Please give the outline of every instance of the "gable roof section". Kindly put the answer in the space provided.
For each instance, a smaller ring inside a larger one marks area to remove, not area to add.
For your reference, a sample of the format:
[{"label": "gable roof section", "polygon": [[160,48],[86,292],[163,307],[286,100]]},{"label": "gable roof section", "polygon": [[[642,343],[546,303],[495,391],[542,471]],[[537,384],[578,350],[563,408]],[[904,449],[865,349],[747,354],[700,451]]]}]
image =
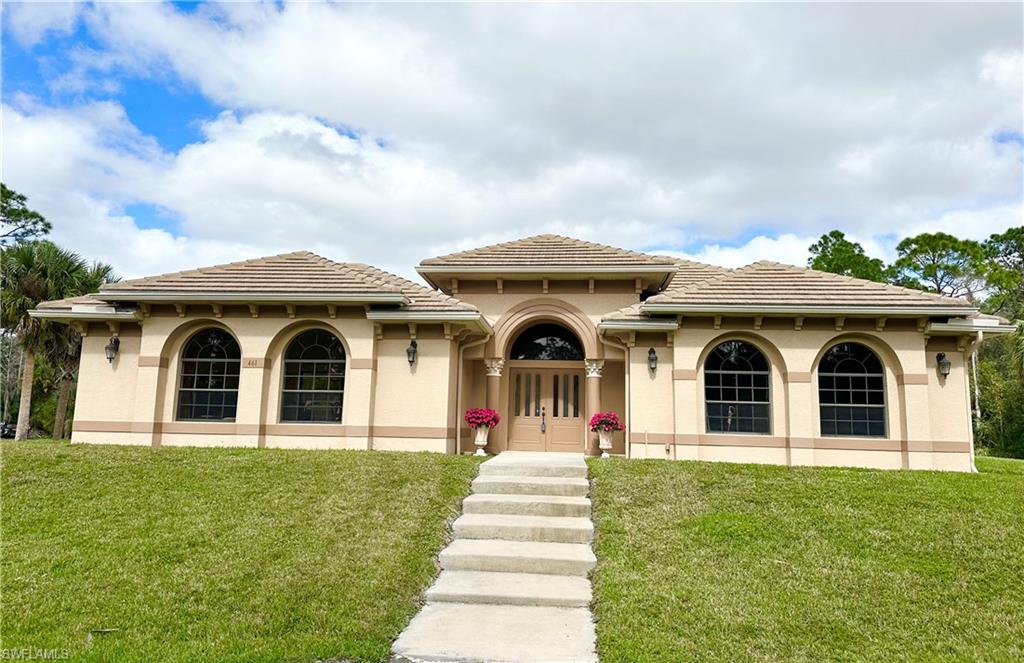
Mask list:
[{"label": "gable roof section", "polygon": [[421,261],[419,271],[431,271],[435,268],[547,268],[556,267],[581,269],[592,268],[659,268],[669,271],[674,268],[675,259],[662,256],[656,256],[558,235],[544,234],[427,259]]},{"label": "gable roof section", "polygon": [[650,298],[640,307],[643,312],[689,312],[726,313],[730,312],[779,313],[867,314],[876,315],[918,314],[959,315],[974,313],[977,309],[967,301],[885,284],[767,261],[761,261],[700,282],[670,288],[660,294]]},{"label": "gable roof section", "polygon": [[480,315],[474,306],[393,274],[365,264],[335,262],[307,251],[290,253],[106,284],[98,292],[91,295],[41,303],[37,308],[41,311],[74,311],[84,313],[87,308],[99,313],[110,308],[110,302],[236,301],[241,302],[345,302],[389,305],[405,313],[464,314]]}]

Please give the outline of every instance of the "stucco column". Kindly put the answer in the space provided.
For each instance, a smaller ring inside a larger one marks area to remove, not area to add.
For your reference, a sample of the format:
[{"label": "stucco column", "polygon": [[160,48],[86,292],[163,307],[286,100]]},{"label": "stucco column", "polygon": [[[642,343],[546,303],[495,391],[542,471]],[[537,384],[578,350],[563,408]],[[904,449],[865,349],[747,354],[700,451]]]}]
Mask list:
[{"label": "stucco column", "polygon": [[505,363],[503,359],[497,358],[484,360],[486,379],[486,407],[495,410],[499,410],[500,384],[502,372]]},{"label": "stucco column", "polygon": [[590,417],[601,409],[600,396],[601,379],[605,360],[597,359],[585,359],[586,384],[585,419],[584,424],[587,428],[587,441],[585,452],[589,454],[596,446],[594,441],[595,435],[589,431],[589,423]]}]

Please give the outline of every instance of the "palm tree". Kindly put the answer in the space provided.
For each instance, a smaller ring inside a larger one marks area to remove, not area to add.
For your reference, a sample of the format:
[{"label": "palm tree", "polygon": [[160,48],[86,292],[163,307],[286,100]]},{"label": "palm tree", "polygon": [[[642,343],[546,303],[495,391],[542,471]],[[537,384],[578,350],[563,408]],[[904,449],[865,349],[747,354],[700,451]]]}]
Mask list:
[{"label": "palm tree", "polygon": [[15,440],[26,440],[29,430],[35,353],[45,351],[49,336],[53,331],[51,323],[31,317],[28,312],[43,301],[64,298],[81,294],[86,291],[84,279],[89,267],[77,254],[63,250],[49,241],[32,241],[5,248],[0,253],[0,325],[12,331],[23,351],[20,401]]},{"label": "palm tree", "polygon": [[[82,336],[69,325],[61,325],[51,331],[47,340],[47,354],[57,373],[58,393],[53,426],[53,438],[65,438],[65,432],[68,406],[81,355]],[[83,294],[97,291],[101,285],[118,280],[114,275],[112,266],[104,263],[95,262],[85,270],[77,289]]]}]

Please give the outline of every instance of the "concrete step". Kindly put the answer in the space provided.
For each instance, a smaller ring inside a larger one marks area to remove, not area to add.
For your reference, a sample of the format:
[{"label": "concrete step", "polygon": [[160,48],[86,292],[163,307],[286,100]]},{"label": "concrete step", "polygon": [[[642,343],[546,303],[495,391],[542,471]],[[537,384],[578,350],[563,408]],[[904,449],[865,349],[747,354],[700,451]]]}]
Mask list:
[{"label": "concrete step", "polygon": [[457,539],[497,539],[511,541],[526,541],[572,543],[590,543],[593,538],[594,528],[589,518],[493,514],[463,514],[453,524],[453,532]]},{"label": "concrete step", "polygon": [[559,662],[596,663],[594,624],[587,608],[576,608],[467,604],[461,603],[427,603],[395,642],[392,650],[395,655],[411,661],[484,661],[512,663]]},{"label": "concrete step", "polygon": [[576,496],[585,496],[589,490],[589,482],[584,478],[556,477],[525,477],[494,475],[482,475],[473,480],[472,487],[474,493],[503,494],[553,495]]},{"label": "concrete step", "polygon": [[586,478],[588,471],[586,463],[550,462],[531,460],[523,460],[501,461],[503,454],[481,464],[479,470],[480,476],[510,476]]},{"label": "concrete step", "polygon": [[590,582],[585,577],[520,573],[511,573],[468,571],[442,571],[434,585],[426,593],[426,601],[443,602],[570,607],[587,607],[592,597]]},{"label": "concrete step", "polygon": [[467,514],[474,513],[483,513],[569,517],[591,517],[591,503],[588,497],[502,494],[492,494],[482,493],[469,495],[463,502],[463,512]]},{"label": "concrete step", "polygon": [[586,576],[596,563],[596,559],[589,545],[573,543],[529,542],[497,540],[456,539],[438,555],[442,570],[478,571]]}]

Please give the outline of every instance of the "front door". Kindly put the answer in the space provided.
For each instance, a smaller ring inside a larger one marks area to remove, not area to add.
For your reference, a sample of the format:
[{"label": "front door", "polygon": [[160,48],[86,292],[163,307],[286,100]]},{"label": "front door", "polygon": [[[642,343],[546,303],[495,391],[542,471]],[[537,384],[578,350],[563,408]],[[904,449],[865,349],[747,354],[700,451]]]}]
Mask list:
[{"label": "front door", "polygon": [[572,365],[561,367],[550,366],[551,362],[544,362],[545,367],[524,366],[512,367],[509,374],[509,410],[512,414],[510,422],[508,448],[512,450],[581,452],[585,447],[585,414],[582,409],[584,383],[582,370]]}]

